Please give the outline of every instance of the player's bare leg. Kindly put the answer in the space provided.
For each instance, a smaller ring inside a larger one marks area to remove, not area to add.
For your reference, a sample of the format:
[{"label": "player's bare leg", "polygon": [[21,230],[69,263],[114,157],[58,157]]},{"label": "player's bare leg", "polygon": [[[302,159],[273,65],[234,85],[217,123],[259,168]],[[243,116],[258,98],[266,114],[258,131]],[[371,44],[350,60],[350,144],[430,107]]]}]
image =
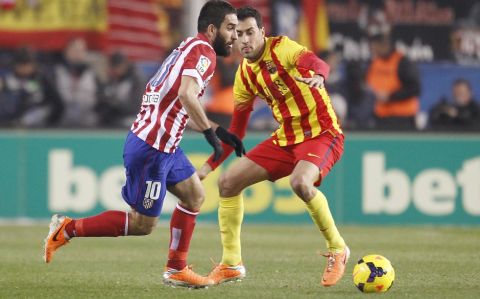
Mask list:
[{"label": "player's bare leg", "polygon": [[299,161],[296,166],[290,177],[290,183],[294,192],[305,202],[312,219],[325,238],[329,252],[325,255],[327,258],[327,265],[324,272],[321,283],[325,286],[330,286],[334,285],[340,280],[344,273],[346,264],[349,258],[350,252],[343,239],[339,233],[336,227],[328,205],[328,202],[323,193],[314,187],[314,183],[321,178],[320,171],[316,165],[307,161]]},{"label": "player's bare leg", "polygon": [[158,218],[146,216],[132,210],[131,212],[115,211],[107,211],[95,216],[79,219],[74,219],[57,214],[52,216],[49,232],[44,242],[44,258],[45,262],[50,263],[56,250],[63,246],[68,244],[71,239],[75,237],[112,237],[132,235],[147,235],[151,233],[156,226]]},{"label": "player's bare leg", "polygon": [[243,198],[241,193],[245,188],[254,184],[268,179],[268,174],[266,170],[244,156],[238,160],[225,172],[221,176],[219,180],[219,190],[221,198],[218,211],[219,223],[223,248],[223,254],[222,261],[210,272],[209,277],[213,279],[216,284],[231,281],[235,281],[243,279],[247,273],[242,263],[240,238],[241,226],[243,218]]},{"label": "player's bare leg", "polygon": [[140,236],[145,235],[149,235],[153,230],[156,226],[158,222],[158,217],[152,217],[141,214],[134,210],[129,213],[129,219],[127,235],[136,235]]},{"label": "player's bare leg", "polygon": [[198,176],[195,172],[191,177],[175,185],[168,188],[170,192],[179,198],[179,202],[176,207],[172,215],[170,225],[170,231],[171,235],[170,240],[168,261],[163,276],[163,282],[168,285],[196,288],[203,288],[212,285],[213,281],[207,277],[204,277],[194,272],[187,264],[187,259],[189,247],[195,225],[196,217],[204,200],[204,189]]}]

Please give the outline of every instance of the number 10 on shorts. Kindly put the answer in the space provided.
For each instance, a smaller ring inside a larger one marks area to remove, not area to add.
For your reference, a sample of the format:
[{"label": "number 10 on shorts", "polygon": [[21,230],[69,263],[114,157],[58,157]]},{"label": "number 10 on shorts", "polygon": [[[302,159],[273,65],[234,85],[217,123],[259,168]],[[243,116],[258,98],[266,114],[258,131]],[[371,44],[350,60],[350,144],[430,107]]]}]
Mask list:
[{"label": "number 10 on shorts", "polygon": [[144,198],[143,205],[145,209],[148,209],[152,207],[155,200],[156,201],[160,197],[161,187],[161,186],[160,182],[150,181],[146,181],[147,186]]}]

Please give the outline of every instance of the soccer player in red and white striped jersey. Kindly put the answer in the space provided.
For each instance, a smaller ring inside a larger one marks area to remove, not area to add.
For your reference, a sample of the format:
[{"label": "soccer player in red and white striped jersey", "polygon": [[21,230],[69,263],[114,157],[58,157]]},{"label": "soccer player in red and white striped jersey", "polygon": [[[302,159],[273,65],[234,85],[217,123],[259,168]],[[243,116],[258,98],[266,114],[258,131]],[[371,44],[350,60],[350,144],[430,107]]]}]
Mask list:
[{"label": "soccer player in red and white striped jersey", "polygon": [[208,120],[198,99],[202,94],[215,69],[216,56],[226,56],[230,54],[233,43],[237,38],[236,31],[237,20],[236,11],[227,1],[211,0],[202,7],[198,20],[198,35],[186,39],[167,57],[157,72],[147,84],[140,111],[127,137],[124,148],[124,162],[127,180],[122,190],[123,199],[133,208],[131,212],[108,211],[96,216],[74,220],[66,216],[53,215],[50,231],[45,241],[45,261],[49,264],[55,251],[75,237],[111,237],[133,235],[149,235],[156,225],[167,190],[180,199],[171,217],[170,230],[170,243],[168,261],[163,274],[163,282],[167,284],[198,288],[214,284],[211,279],[196,274],[186,263],[189,246],[198,213],[204,198],[204,190],[195,169],[178,146],[189,118],[193,128],[202,132],[214,150],[214,159],[218,159],[223,151],[219,139],[235,148],[239,156],[243,153],[243,144],[239,138]]},{"label": "soccer player in red and white striped jersey", "polygon": [[[173,153],[180,142],[189,117],[185,106],[180,99],[181,92],[191,85],[196,87],[195,93],[202,95],[207,84],[213,75],[215,67],[216,54],[205,35],[200,33],[195,37],[191,37],[182,42],[165,60],[157,72],[147,84],[142,103],[141,110],[131,128],[132,132],[151,146],[163,152]],[[198,119],[199,124],[206,123],[203,119]]]}]

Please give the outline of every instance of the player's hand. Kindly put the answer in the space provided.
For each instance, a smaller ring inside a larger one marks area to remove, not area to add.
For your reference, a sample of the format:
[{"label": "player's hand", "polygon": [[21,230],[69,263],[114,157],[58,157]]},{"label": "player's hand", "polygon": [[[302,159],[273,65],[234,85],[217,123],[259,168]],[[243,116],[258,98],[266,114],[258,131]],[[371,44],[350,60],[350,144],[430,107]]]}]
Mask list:
[{"label": "player's hand", "polygon": [[241,157],[241,156],[246,154],[246,152],[242,141],[235,135],[231,133],[219,125],[215,131],[215,132],[218,138],[223,142],[228,145],[232,146],[235,150],[236,156]]},{"label": "player's hand", "polygon": [[214,162],[218,160],[222,155],[223,153],[223,149],[221,145],[220,141],[215,134],[212,128],[211,128],[204,130],[203,133],[205,137],[209,144],[213,147],[214,151],[214,155],[213,160]]},{"label": "player's hand", "polygon": [[207,176],[212,170],[211,166],[207,163],[205,163],[201,168],[197,170],[197,174],[201,180],[205,179]]},{"label": "player's hand", "polygon": [[310,88],[323,88],[324,86],[324,79],[322,76],[318,75],[314,75],[313,77],[309,78],[297,77],[296,75],[295,79],[300,82],[302,82],[309,85]]}]

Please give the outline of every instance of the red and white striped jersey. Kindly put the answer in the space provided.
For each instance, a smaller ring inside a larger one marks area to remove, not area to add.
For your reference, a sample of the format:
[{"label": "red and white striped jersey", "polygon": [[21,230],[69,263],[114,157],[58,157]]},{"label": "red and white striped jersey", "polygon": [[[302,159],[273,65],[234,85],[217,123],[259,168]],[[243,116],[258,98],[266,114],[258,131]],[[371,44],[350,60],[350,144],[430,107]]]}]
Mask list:
[{"label": "red and white striped jersey", "polygon": [[199,98],[203,93],[214,72],[216,63],[216,56],[215,52],[203,34],[199,34],[195,37],[190,37],[183,41],[165,60],[157,72],[150,80],[146,87],[142,102],[141,109],[136,119],[131,128],[131,131],[148,144],[162,152],[173,153],[177,147],[180,141],[189,118],[186,111],[180,101],[178,96],[178,92],[182,76],[189,76],[194,77],[201,88]]}]

